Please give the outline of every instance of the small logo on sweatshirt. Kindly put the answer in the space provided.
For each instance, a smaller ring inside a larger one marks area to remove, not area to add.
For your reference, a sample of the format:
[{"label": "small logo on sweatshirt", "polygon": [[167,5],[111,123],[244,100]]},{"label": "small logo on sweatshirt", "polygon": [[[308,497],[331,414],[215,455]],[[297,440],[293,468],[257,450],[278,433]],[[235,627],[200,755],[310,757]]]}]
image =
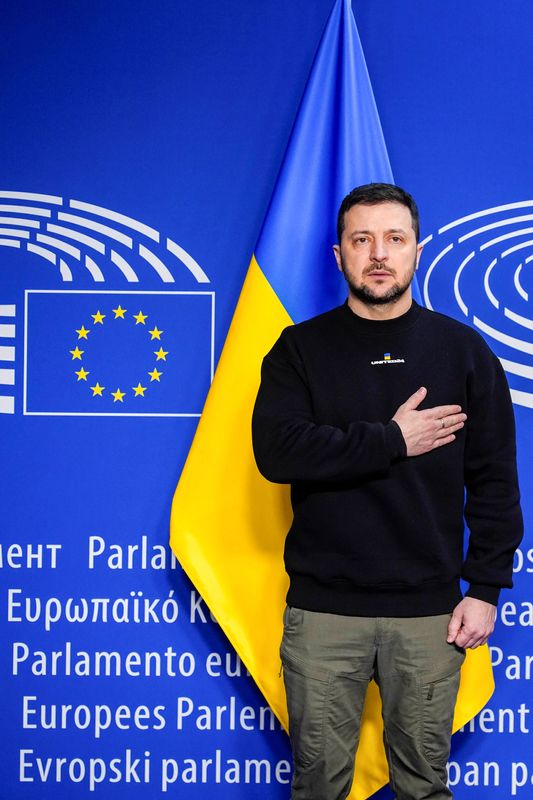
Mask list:
[{"label": "small logo on sweatshirt", "polygon": [[405,363],[405,360],[402,358],[392,358],[390,352],[388,352],[383,354],[383,359],[375,360],[370,362],[371,365],[376,365]]}]

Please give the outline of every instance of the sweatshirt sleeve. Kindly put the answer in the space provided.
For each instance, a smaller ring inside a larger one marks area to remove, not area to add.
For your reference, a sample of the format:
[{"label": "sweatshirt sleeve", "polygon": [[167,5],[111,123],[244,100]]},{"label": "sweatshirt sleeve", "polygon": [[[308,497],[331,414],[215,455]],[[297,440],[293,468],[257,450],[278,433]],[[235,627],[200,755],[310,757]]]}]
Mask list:
[{"label": "sweatshirt sleeve", "polygon": [[281,483],[304,481],[349,481],[386,471],[393,461],[405,455],[405,443],[399,426],[393,421],[386,424],[355,421],[344,428],[319,423],[314,419],[311,394],[306,380],[305,369],[294,342],[290,338],[286,330],[263,361],[260,387],[252,417],[252,435],[255,458],[260,472],[270,481]]},{"label": "sweatshirt sleeve", "polygon": [[483,342],[482,353],[471,376],[466,426],[465,477],[466,494],[465,517],[470,533],[468,548],[461,576],[471,584],[466,595],[497,605],[500,588],[512,588],[513,555],[523,536],[523,527],[517,474],[514,415],[507,381],[500,362]]}]

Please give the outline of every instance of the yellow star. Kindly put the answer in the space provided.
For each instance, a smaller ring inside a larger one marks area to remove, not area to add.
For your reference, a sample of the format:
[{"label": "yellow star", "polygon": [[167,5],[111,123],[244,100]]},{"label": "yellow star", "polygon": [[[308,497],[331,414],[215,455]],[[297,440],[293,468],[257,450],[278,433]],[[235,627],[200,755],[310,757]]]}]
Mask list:
[{"label": "yellow star", "polygon": [[158,351],[153,351],[156,356],[156,360],[162,360],[166,361],[166,355],[167,355],[169,351],[164,351],[161,346]]},{"label": "yellow star", "polygon": [[153,368],[155,369],[151,372],[148,372],[151,378],[151,382],[155,380],[159,381],[160,383],[160,377],[163,373],[162,372],[158,372],[157,369]]},{"label": "yellow star", "polygon": [[143,314],[140,310],[139,313],[135,315],[133,315],[135,320],[136,320],[136,324],[140,323],[145,324],[145,319],[146,319],[148,315]]},{"label": "yellow star", "polygon": [[76,329],[76,333],[78,333],[78,339],[82,339],[83,338],[87,340],[88,334],[90,330],[84,328],[83,324],[80,329]]},{"label": "yellow star", "polygon": [[140,383],[141,382],[139,382],[137,387],[132,387],[133,391],[135,392],[135,396],[139,396],[139,395],[144,397],[144,392],[146,391],[146,387],[142,387]]},{"label": "yellow star", "polygon": [[96,314],[90,315],[93,317],[95,325],[96,324],[98,323],[103,324],[104,319],[106,315],[101,313],[98,309]]},{"label": "yellow star", "polygon": [[95,386],[90,387],[93,393],[93,396],[102,396],[102,393],[105,388],[104,386],[100,386],[98,382],[97,382]]},{"label": "yellow star", "polygon": [[75,373],[78,377],[78,381],[83,380],[87,381],[87,375],[90,374],[89,371],[85,371],[83,367],[78,371],[75,371]]},{"label": "yellow star", "polygon": [[116,309],[112,309],[115,314],[115,319],[120,318],[125,318],[124,315],[126,313],[126,309],[124,309],[119,305]]},{"label": "yellow star", "polygon": [[81,360],[81,357],[84,352],[79,349],[77,345],[74,350],[69,351],[72,355],[72,360],[78,359]]},{"label": "yellow star", "polygon": [[111,392],[111,393],[114,398],[114,402],[118,401],[123,402],[123,397],[124,397],[126,393],[121,391],[118,387],[115,392]]},{"label": "yellow star", "polygon": [[151,340],[156,339],[160,340],[161,334],[165,331],[159,330],[156,325],[156,327],[148,332],[151,334]]}]

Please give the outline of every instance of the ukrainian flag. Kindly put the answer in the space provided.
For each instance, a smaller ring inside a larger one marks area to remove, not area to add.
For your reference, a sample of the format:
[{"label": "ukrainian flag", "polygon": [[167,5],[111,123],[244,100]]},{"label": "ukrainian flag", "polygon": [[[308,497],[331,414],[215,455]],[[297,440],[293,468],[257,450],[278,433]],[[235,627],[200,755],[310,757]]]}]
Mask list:
[{"label": "ukrainian flag", "polygon": [[[200,592],[281,722],[288,724],[279,656],[283,611],[288,580],[283,567],[283,547],[291,516],[288,487],[269,483],[258,473],[252,453],[251,416],[260,378],[261,360],[284,328],[343,302],[347,290],[336,268],[331,251],[335,236],[336,211],[343,197],[356,185],[377,181],[392,182],[392,175],[370,82],[349,0],[337,0],[331,13],[308,80],[256,250],[251,262],[203,414],[174,498],[171,522],[171,546],[191,579]],[[388,781],[382,734],[379,695],[371,684],[366,705],[351,800],[364,800]],[[463,668],[463,682],[455,720],[456,728],[466,723],[486,702],[492,690],[487,647],[470,652]]]}]

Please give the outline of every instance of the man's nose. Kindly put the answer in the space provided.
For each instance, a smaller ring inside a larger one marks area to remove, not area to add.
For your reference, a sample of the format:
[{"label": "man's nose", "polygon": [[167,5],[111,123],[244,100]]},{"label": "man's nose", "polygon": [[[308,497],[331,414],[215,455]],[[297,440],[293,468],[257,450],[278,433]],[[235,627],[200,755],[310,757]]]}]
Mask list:
[{"label": "man's nose", "polygon": [[388,254],[386,243],[377,239],[376,238],[373,242],[371,253],[371,258],[373,261],[380,262],[386,261]]}]

